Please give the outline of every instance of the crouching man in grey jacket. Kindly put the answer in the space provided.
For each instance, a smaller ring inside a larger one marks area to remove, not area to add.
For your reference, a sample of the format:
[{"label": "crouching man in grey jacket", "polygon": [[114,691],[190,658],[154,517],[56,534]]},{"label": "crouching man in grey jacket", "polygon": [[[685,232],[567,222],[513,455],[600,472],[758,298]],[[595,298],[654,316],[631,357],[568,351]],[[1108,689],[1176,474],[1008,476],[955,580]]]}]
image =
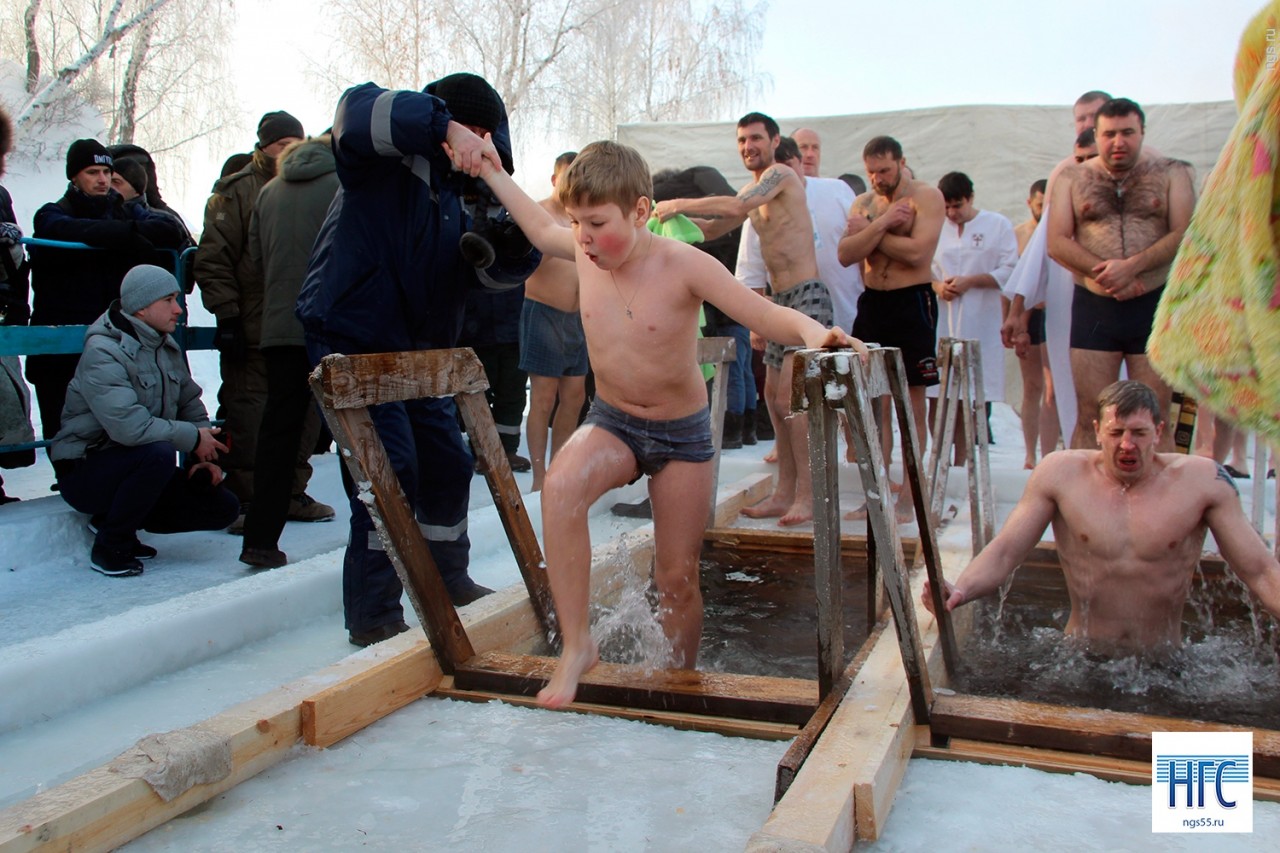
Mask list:
[{"label": "crouching man in grey jacket", "polygon": [[[173,274],[152,265],[131,268],[122,281],[120,298],[87,329],[83,354],[68,390],[59,431],[48,452],[58,475],[62,496],[75,510],[91,515],[90,528],[96,532],[90,567],[105,575],[117,577],[142,574],[141,560],[156,556],[155,549],[138,541],[137,530],[164,533],[225,529],[239,514],[238,499],[221,484],[224,475],[214,460],[228,449],[218,440],[181,350],[171,335],[183,310],[177,300],[179,289]],[[177,454],[187,454],[190,465],[177,466]]]}]

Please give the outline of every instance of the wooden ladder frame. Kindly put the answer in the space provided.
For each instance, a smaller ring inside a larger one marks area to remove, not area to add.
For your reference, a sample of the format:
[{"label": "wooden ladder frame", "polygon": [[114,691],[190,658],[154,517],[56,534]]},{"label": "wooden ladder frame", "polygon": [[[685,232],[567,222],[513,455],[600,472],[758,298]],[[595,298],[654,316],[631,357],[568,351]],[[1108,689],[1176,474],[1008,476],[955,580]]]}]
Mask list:
[{"label": "wooden ladder frame", "polygon": [[[825,599],[838,601],[838,551],[826,544],[839,521],[834,409],[843,409],[849,417],[868,507],[868,552],[885,541],[890,547],[878,550],[875,562],[883,576],[897,633],[915,722],[923,726],[928,743],[917,746],[916,753],[943,759],[953,750],[961,760],[1017,761],[1012,750],[1026,748],[1023,758],[1030,763],[1046,750],[1095,756],[1097,767],[1151,759],[1151,732],[1247,730],[1239,726],[1181,718],[933,691],[925,664],[922,641],[906,579],[906,570],[888,498],[887,479],[872,415],[873,398],[888,392],[897,405],[907,475],[915,487],[920,479],[919,459],[901,356],[897,349],[872,349],[867,363],[848,353],[800,351],[793,380],[793,408],[810,411],[810,448],[815,500],[815,550],[819,583],[829,585]],[[931,525],[922,525],[920,542],[930,581],[944,665],[953,678],[958,657],[952,617],[942,605],[940,565],[936,563],[937,545]],[[945,398],[953,403],[967,399],[966,383],[977,382],[977,404],[982,404],[980,367],[975,376],[976,350],[963,341],[947,341],[943,354],[950,377]],[[1280,731],[1254,729],[1255,776],[1280,779]],[[823,659],[825,678],[837,676],[839,634],[833,634],[829,610],[820,617],[821,648],[831,648]],[[968,438],[978,437],[980,450],[985,450],[985,421],[978,406],[959,406],[969,422]],[[779,767],[776,797],[780,797],[795,774],[797,765],[785,756]],[[1057,549],[1044,542],[1027,560],[1057,565]],[[990,477],[985,482],[971,479],[971,500],[979,506]],[[975,545],[992,537],[984,515],[984,528],[974,527]],[[917,487],[914,492],[917,517],[924,517],[925,498]],[[857,660],[837,683],[842,693],[856,671]],[[804,733],[789,752],[813,747]],[[951,419],[934,421],[947,439]]]},{"label": "wooden ladder frame", "polygon": [[[920,532],[920,546],[939,612],[943,654],[947,672],[953,673],[957,654],[949,615],[943,608],[941,563],[934,525],[930,524],[928,485],[921,468],[920,451],[901,352],[896,348],[873,347],[866,362],[847,351],[800,350],[796,357],[792,381],[792,409],[809,413],[809,448],[814,497],[815,582],[818,586],[820,687],[823,697],[840,681],[843,668],[843,637],[841,628],[840,517],[838,480],[837,409],[847,415],[867,507],[868,602],[875,602],[882,583],[893,614],[917,723],[927,724],[933,695],[909,588],[901,539],[890,500],[890,486],[873,411],[881,395],[893,398],[903,445],[904,475],[910,485]],[[880,613],[872,611],[868,624],[876,624]]]},{"label": "wooden ladder frame", "polygon": [[995,503],[990,467],[983,375],[978,341],[946,337],[940,340],[938,346],[940,382],[926,473],[932,490],[929,518],[936,527],[941,523],[952,450],[956,443],[955,426],[958,411],[964,430],[963,440],[967,443],[967,464],[973,549],[975,556],[994,537]]},{"label": "wooden ladder frame", "polygon": [[[368,406],[427,397],[454,397],[509,538],[538,621],[549,637],[554,632],[554,612],[542,554],[483,394],[489,385],[479,361],[469,348],[415,352],[326,357],[312,374],[311,384],[348,467],[365,498],[386,551],[406,589],[443,671],[453,677],[454,691],[476,691],[518,696],[534,696],[551,674],[556,662],[552,658],[496,652],[476,653],[452,603],[367,411]],[[689,670],[643,671],[638,667],[601,663],[580,681],[578,702],[582,703],[730,717],[803,726],[819,702],[814,682],[802,679],[711,673]],[[733,339],[711,338],[698,340],[699,362],[717,365],[711,402],[717,476],[725,395],[725,366],[736,357]]]}]

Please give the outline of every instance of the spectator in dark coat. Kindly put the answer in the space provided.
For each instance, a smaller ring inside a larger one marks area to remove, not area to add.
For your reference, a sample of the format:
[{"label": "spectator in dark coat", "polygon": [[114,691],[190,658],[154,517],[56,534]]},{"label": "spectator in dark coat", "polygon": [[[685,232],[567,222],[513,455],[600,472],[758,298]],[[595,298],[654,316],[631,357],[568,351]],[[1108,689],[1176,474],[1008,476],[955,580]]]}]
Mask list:
[{"label": "spectator in dark coat", "polygon": [[266,365],[267,395],[258,432],[254,468],[254,500],[246,513],[241,561],[257,568],[272,568],[284,565],[288,557],[277,546],[286,520],[327,521],[336,517],[334,508],[311,498],[294,486],[299,468],[311,475],[308,459],[320,433],[320,417],[308,383],[310,368],[303,331],[294,311],[314,242],[339,185],[328,134],[292,145],[279,156],[277,174],[259,193],[251,219],[248,248],[251,259],[262,271],[264,294],[260,351]]},{"label": "spectator in dark coat", "polygon": [[[33,247],[31,251],[33,306],[31,321],[33,325],[79,325],[94,322],[119,295],[120,283],[126,271],[139,263],[172,263],[172,258],[157,250],[179,250],[186,239],[186,232],[170,218],[142,207],[125,208],[123,198],[109,186],[114,163],[102,144],[92,138],[73,141],[67,152],[66,173],[70,183],[63,197],[40,208],[34,218],[34,237],[86,244],[101,251]],[[26,374],[35,387],[44,438],[49,439],[57,432],[68,383],[74,374],[79,354],[31,356],[27,359]]]},{"label": "spectator in dark coat", "polygon": [[[455,151],[477,155],[484,144],[477,133],[490,132],[509,172],[511,145],[505,106],[497,92],[476,74],[454,74],[428,86],[426,92],[392,91],[368,83],[348,89],[338,101],[333,146],[341,187],[318,238],[297,307],[313,362],[330,353],[371,353],[456,347],[469,288],[479,285],[474,267],[464,262],[458,244],[469,224],[462,197],[471,178],[455,170],[441,143],[448,143]],[[421,399],[370,407],[370,414],[404,492],[411,503],[454,605],[463,605],[491,592],[470,579],[467,515],[474,460],[463,444],[452,399]],[[379,642],[407,629],[401,603],[402,587],[358,493],[346,479],[351,508],[351,535],[344,561],[344,607],[350,643],[363,646]],[[524,278],[542,257],[535,253]]]},{"label": "spectator in dark coat", "polygon": [[[22,234],[17,226],[11,199],[4,187],[0,185],[0,325],[25,325],[29,314],[28,301],[28,264],[20,240]],[[30,420],[30,393],[22,378],[20,362],[17,356],[2,356],[0,360],[0,445],[31,443],[35,439]],[[12,126],[7,113],[0,109],[0,177],[4,175],[6,158],[12,146]],[[25,467],[34,463],[34,450],[0,452],[0,467],[8,468]],[[0,477],[0,505],[20,499],[6,495]]]}]

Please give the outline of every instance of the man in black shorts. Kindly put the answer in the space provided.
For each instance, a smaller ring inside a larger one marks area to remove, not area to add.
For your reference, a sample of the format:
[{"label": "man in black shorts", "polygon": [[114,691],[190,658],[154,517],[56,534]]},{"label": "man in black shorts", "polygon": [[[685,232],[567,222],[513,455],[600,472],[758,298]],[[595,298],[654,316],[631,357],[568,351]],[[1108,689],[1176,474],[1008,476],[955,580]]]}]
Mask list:
[{"label": "man in black shorts", "polygon": [[[864,146],[863,158],[873,192],[860,195],[854,203],[846,232],[839,245],[839,260],[846,266],[861,263],[866,291],[860,296],[853,334],[866,341],[902,349],[920,450],[924,451],[925,387],[938,384],[936,349],[937,300],[932,287],[931,265],[944,220],[944,199],[937,187],[908,177],[901,144],[889,136],[875,137]],[[904,488],[896,513],[899,521],[911,520],[912,512],[909,488]],[[881,430],[887,465],[890,457],[892,430],[887,428]]]},{"label": "man in black shorts", "polygon": [[[1167,416],[1172,392],[1149,364],[1145,351],[1160,293],[1195,204],[1189,170],[1180,162],[1142,151],[1146,119],[1139,105],[1121,97],[1107,102],[1097,111],[1095,129],[1098,157],[1065,168],[1052,187],[1047,235],[1049,256],[1072,272],[1076,285],[1072,305],[1071,362],[1078,412],[1071,448],[1086,449],[1094,444],[1093,404],[1101,390],[1117,380],[1122,361],[1130,377],[1153,388]],[[1172,430],[1161,438],[1161,450],[1172,450]]]}]

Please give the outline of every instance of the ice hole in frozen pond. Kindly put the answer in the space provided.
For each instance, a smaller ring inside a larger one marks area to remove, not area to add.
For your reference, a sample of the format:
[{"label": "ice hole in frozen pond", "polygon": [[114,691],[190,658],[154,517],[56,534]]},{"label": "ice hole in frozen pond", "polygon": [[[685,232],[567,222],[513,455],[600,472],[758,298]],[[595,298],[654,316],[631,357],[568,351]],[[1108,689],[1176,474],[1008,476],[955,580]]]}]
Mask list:
[{"label": "ice hole in frozen pond", "polygon": [[[698,668],[704,671],[817,679],[816,603],[813,554],[786,554],[705,546],[700,564],[700,585],[703,599],[704,621]],[[656,598],[647,582],[633,574],[616,602],[606,606],[592,604],[592,633],[600,645],[602,660],[656,669],[670,667],[670,647],[656,618]],[[841,561],[844,578],[842,605],[844,614],[846,662],[851,659],[867,636],[865,561],[844,556]],[[550,654],[548,646],[535,653]]]},{"label": "ice hole in frozen pond", "polygon": [[1025,565],[1016,572],[1010,592],[1002,602],[991,598],[974,606],[974,631],[962,642],[957,686],[975,695],[1000,696],[1064,705],[1195,719],[1274,730],[1280,729],[1280,630],[1264,611],[1256,610],[1241,582],[1216,563],[1205,562],[1195,576],[1183,615],[1183,646],[1161,657],[1110,657],[1091,652],[1062,634],[1071,609],[1061,571],[1055,566]]}]

